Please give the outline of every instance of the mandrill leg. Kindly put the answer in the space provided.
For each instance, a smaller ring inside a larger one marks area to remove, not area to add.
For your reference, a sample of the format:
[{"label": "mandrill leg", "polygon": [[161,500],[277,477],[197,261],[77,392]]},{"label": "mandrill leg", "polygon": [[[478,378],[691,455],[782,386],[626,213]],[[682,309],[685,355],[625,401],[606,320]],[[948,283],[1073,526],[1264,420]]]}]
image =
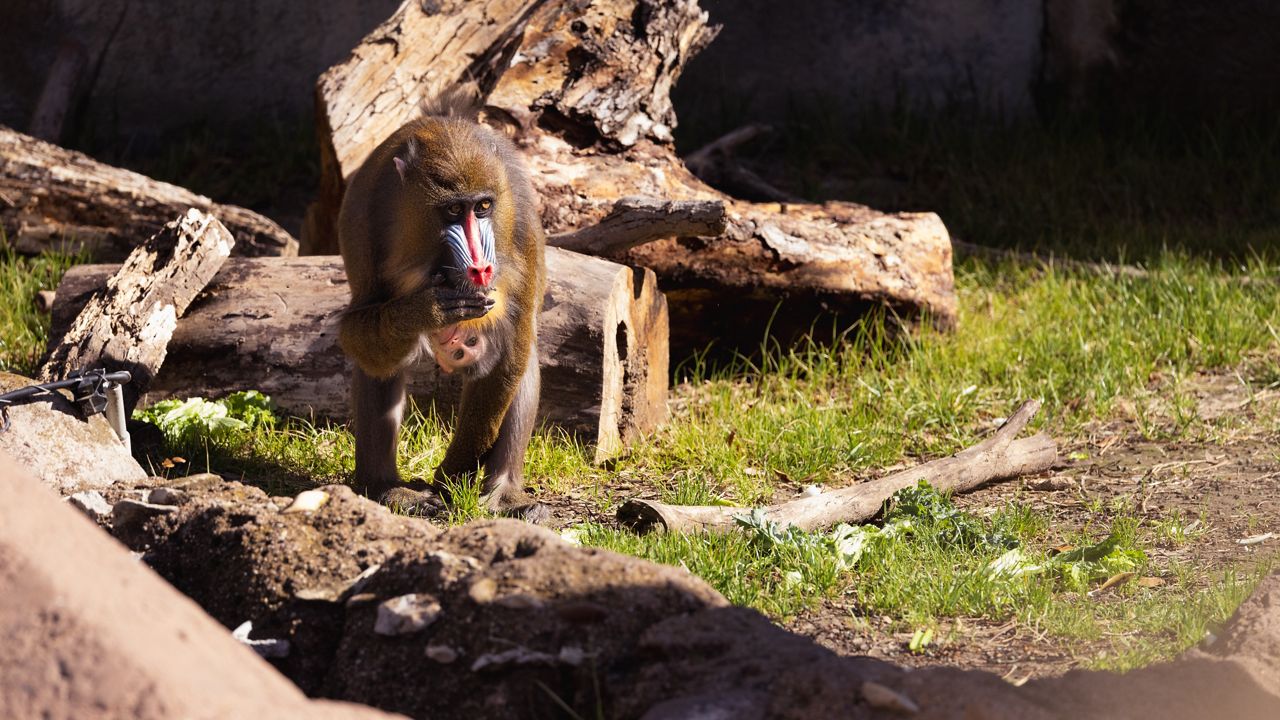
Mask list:
[{"label": "mandrill leg", "polygon": [[492,510],[513,515],[532,522],[542,522],[550,516],[545,505],[534,502],[523,490],[523,463],[535,423],[540,391],[540,369],[535,345],[531,350],[514,398],[503,419],[496,442],[484,458],[486,472],[484,491],[488,507]]},{"label": "mandrill leg", "polygon": [[379,379],[370,376],[357,367],[352,375],[353,418],[356,456],[355,489],[385,505],[394,506],[408,512],[421,512],[438,505],[438,499],[433,495],[401,483],[396,462],[399,435],[405,403],[405,371],[401,370],[389,378]]}]

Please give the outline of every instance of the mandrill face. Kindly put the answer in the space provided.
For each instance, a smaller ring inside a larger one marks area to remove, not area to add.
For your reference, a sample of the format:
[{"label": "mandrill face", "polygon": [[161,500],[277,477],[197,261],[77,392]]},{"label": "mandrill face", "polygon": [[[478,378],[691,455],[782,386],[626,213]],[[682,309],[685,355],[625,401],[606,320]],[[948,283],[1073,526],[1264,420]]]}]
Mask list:
[{"label": "mandrill face", "polygon": [[452,324],[427,334],[432,353],[443,373],[450,374],[458,370],[473,367],[488,351],[488,343],[481,332],[472,327],[465,326],[461,324]]}]

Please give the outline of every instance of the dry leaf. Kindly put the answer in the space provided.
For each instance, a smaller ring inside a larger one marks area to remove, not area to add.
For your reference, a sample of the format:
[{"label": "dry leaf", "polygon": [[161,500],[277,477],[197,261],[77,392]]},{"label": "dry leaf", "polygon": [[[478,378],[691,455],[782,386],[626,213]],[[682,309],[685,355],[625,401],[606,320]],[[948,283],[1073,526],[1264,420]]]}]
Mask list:
[{"label": "dry leaf", "polygon": [[1087,594],[1091,597],[1097,596],[1110,589],[1126,582],[1135,577],[1137,573],[1131,572],[1122,572],[1108,578],[1102,585]]}]

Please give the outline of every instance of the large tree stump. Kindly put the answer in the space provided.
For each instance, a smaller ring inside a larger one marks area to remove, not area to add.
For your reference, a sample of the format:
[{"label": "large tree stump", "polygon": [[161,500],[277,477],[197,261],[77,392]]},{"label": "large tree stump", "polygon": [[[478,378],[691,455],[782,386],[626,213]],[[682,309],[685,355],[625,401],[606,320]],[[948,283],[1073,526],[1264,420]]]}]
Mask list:
[{"label": "large tree stump", "polygon": [[[303,252],[333,252],[336,247],[335,220],[346,182],[378,143],[417,112],[417,104],[460,83],[475,81],[484,97],[486,122],[507,130],[522,147],[541,198],[543,220],[550,234],[570,232],[598,222],[622,196],[640,196],[673,201],[720,200],[726,207],[726,231],[709,240],[675,237],[628,251],[617,258],[653,268],[672,298],[673,338],[709,339],[704,323],[724,317],[717,300],[731,301],[736,328],[747,328],[756,341],[779,299],[792,298],[801,308],[859,312],[869,303],[885,305],[906,316],[925,314],[938,326],[953,326],[956,312],[949,239],[943,223],[932,213],[884,214],[850,203],[780,205],[735,201],[693,177],[675,153],[670,132],[676,121],[668,92],[691,56],[715,35],[695,1],[613,0],[489,0],[467,3],[423,3],[411,0],[360,44],[348,60],[324,73],[317,86],[322,163],[322,193],[308,213]],[[790,312],[781,314],[807,327],[816,315]]]},{"label": "large tree stump", "polygon": [[[337,346],[336,319],[350,299],[340,258],[324,257],[231,259],[187,311],[170,342],[167,360],[152,384],[146,400],[197,395],[216,397],[240,390],[257,389],[271,396],[285,412],[303,416],[314,414],[341,421],[347,419],[350,364]],[[668,372],[667,307],[652,272],[552,248],[546,253],[550,279],[539,321],[539,351],[542,373],[540,418],[567,429],[594,446],[597,461],[615,454],[637,437],[665,420]],[[93,292],[101,288],[115,267],[97,265],[71,268],[59,287],[53,311],[51,336],[58,337]],[[423,408],[433,403],[446,412],[455,406],[460,388],[456,375],[441,374],[433,362],[425,357],[410,374],[410,394]]]},{"label": "large tree stump", "polygon": [[192,208],[133,251],[122,266],[83,307],[41,369],[42,381],[62,380],[73,370],[105,367],[110,370],[129,370],[133,380],[124,387],[126,412],[131,411],[141,392],[145,391],[166,357],[167,347],[177,323],[195,297],[218,272],[236,244],[228,230],[214,217]]},{"label": "large tree stump", "polygon": [[26,254],[50,250],[83,251],[100,262],[121,262],[136,246],[192,207],[216,215],[236,239],[236,255],[251,256],[297,255],[297,241],[273,221],[241,207],[216,204],[210,199],[180,187],[150,179],[137,173],[100,163],[79,152],[68,150],[0,126],[0,224],[9,245]]}]

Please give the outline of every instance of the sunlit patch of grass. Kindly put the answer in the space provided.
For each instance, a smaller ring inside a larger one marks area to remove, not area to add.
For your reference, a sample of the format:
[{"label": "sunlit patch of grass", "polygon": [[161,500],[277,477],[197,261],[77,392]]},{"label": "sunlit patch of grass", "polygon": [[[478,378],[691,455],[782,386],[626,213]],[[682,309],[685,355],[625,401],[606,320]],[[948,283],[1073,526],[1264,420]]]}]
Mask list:
[{"label": "sunlit patch of grass", "polygon": [[32,376],[38,371],[40,359],[45,349],[49,327],[49,316],[39,312],[36,305],[36,294],[42,290],[54,290],[66,269],[77,261],[76,256],[56,253],[45,253],[35,257],[18,255],[10,249],[0,230],[0,371]]}]

